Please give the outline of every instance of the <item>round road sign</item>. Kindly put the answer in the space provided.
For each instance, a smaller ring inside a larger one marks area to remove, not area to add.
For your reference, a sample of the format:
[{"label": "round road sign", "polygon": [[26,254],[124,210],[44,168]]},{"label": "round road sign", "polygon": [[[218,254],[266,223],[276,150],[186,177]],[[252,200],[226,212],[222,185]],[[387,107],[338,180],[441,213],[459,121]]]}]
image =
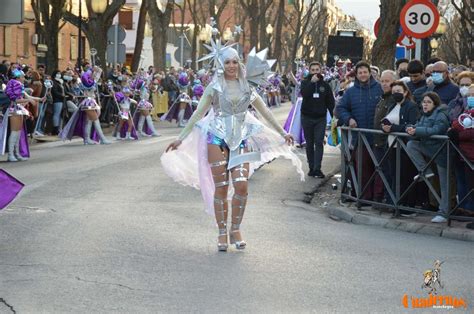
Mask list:
[{"label": "round road sign", "polygon": [[406,35],[416,38],[425,38],[430,36],[435,31],[438,26],[440,17],[436,6],[428,0],[412,0],[405,5],[402,10],[400,16],[400,23]]}]

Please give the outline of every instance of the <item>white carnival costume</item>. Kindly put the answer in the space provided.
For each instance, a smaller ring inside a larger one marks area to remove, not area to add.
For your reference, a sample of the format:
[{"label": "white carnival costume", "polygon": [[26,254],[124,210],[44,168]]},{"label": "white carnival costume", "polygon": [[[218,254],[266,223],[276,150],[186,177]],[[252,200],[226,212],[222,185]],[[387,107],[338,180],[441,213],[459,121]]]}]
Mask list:
[{"label": "white carnival costume", "polygon": [[[214,58],[214,64],[217,68],[212,82],[206,88],[196,110],[186,126],[178,137],[182,142],[178,149],[161,155],[161,160],[164,170],[172,179],[181,184],[188,185],[201,190],[205,203],[207,212],[212,215],[214,211],[215,200],[214,195],[215,187],[232,184],[228,181],[215,183],[210,169],[216,165],[209,164],[208,159],[207,144],[216,144],[229,150],[229,159],[225,162],[228,170],[249,163],[250,167],[249,176],[258,167],[278,157],[290,159],[304,181],[304,174],[300,160],[286,143],[284,138],[287,134],[273,116],[262,99],[249,84],[247,80],[257,85],[263,83],[264,78],[268,77],[271,62],[266,60],[267,49],[257,54],[254,49],[248,56],[247,71],[241,62],[236,50],[212,40],[212,53],[203,59]],[[239,73],[238,80],[230,81],[225,80],[223,73],[224,63],[228,59],[239,59]],[[272,130],[248,112],[249,105],[253,106],[271,126]],[[242,213],[245,208],[245,200],[241,203]],[[239,178],[231,181],[243,181]]]}]

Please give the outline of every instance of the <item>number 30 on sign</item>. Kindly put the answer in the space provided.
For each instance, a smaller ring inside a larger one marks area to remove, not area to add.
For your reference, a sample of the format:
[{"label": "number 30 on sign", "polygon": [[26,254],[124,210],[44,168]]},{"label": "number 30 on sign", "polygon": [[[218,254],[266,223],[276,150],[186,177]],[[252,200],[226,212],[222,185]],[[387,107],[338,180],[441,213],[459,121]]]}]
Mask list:
[{"label": "number 30 on sign", "polygon": [[440,18],[439,13],[435,5],[430,0],[411,0],[403,8],[400,15],[400,22],[404,32],[407,35],[416,38],[425,38],[434,33],[438,26]]}]

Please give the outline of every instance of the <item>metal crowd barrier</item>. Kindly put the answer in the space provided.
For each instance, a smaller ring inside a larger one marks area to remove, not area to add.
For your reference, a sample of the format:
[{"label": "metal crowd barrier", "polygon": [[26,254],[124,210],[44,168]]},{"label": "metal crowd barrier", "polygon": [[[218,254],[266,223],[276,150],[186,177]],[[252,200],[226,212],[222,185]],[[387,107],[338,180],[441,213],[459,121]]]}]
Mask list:
[{"label": "metal crowd barrier", "polygon": [[[445,188],[448,196],[448,227],[453,219],[460,221],[474,221],[474,217],[458,216],[454,215],[460,204],[474,193],[472,188],[463,199],[457,200],[455,205],[452,204],[451,191],[451,182],[452,158],[456,154],[462,158],[472,171],[474,171],[474,165],[447,136],[435,135],[430,138],[444,142],[428,162],[424,169],[419,169],[413,161],[413,157],[408,153],[407,144],[402,140],[408,138],[415,139],[407,133],[385,133],[380,130],[341,127],[341,199],[355,201],[358,209],[364,204],[375,205],[382,207],[393,209],[395,218],[400,215],[400,210],[405,210],[410,212],[428,214],[434,216],[438,213],[421,208],[413,207],[400,204],[406,195],[415,188],[417,183],[423,180],[438,203],[441,201],[441,197],[425,174],[426,170],[432,166],[436,168],[435,158],[447,147],[445,151],[447,155],[447,173],[448,183]],[[401,157],[402,150],[406,152],[410,160],[415,166],[420,177],[417,181],[413,180],[402,194],[400,184],[400,175],[403,168]],[[370,185],[374,184],[375,176],[379,175],[392,203],[385,203],[363,199],[362,197]],[[377,159],[367,137],[369,135],[382,134],[386,136],[391,135],[395,137],[393,143],[388,147],[380,160]],[[395,191],[391,186],[383,171],[382,164],[388,162],[389,150],[396,149],[396,156]],[[374,164],[374,170],[365,184],[362,183],[362,175],[363,167],[370,161]],[[367,150],[370,157],[369,161],[363,160],[363,147]]]}]

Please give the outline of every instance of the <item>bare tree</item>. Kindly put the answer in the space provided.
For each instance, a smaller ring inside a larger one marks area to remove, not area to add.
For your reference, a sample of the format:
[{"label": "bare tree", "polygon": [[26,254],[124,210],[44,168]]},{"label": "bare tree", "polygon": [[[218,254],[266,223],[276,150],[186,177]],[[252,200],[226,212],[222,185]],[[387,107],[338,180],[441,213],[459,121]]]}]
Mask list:
[{"label": "bare tree", "polygon": [[163,12],[159,9],[157,4],[155,0],[148,2],[148,13],[150,17],[152,29],[152,38],[153,60],[154,67],[161,70],[165,69],[166,65],[166,50],[168,39],[167,31],[169,27],[170,22],[172,13],[174,8],[174,1],[168,0],[164,11]]},{"label": "bare tree", "polygon": [[46,55],[46,68],[49,74],[50,73],[58,68],[58,37],[60,30],[64,25],[64,23],[60,27],[60,22],[63,16],[63,10],[66,4],[66,0],[31,0],[31,5],[34,11],[36,28],[42,36],[48,48]]},{"label": "bare tree", "polygon": [[294,30],[294,36],[292,44],[292,49],[290,59],[293,60],[296,58],[299,46],[303,42],[303,38],[309,35],[307,31],[309,28],[309,24],[313,19],[313,17],[318,8],[319,0],[294,0],[293,4],[295,11],[294,19],[287,21],[291,27],[296,22],[296,27],[292,27]]},{"label": "bare tree", "polygon": [[272,55],[277,61],[278,59],[279,66],[281,66],[282,46],[283,41],[282,34],[284,20],[285,8],[285,4],[286,0],[279,0],[276,21],[276,25],[274,39],[275,44],[274,45],[274,49],[271,53],[271,57]]},{"label": "bare tree", "polygon": [[101,61],[103,66],[105,64],[106,56],[107,41],[104,37],[112,23],[114,18],[125,3],[126,0],[113,0],[109,2],[106,9],[103,14],[98,14],[93,11],[91,2],[93,0],[86,0],[86,6],[88,13],[88,18],[79,23],[79,17],[71,12],[70,10],[64,12],[64,19],[77,27],[81,24],[82,26],[82,30],[85,34],[89,42],[90,47],[97,49],[97,58]]},{"label": "bare tree", "polygon": [[400,13],[406,1],[407,0],[381,0],[380,11],[380,26],[379,33],[372,50],[372,63],[382,69],[392,69],[394,64],[396,48],[396,42],[397,42],[400,24]]},{"label": "bare tree", "polygon": [[473,48],[474,41],[474,0],[465,0],[461,1],[455,0],[451,0],[451,4],[452,4],[459,15],[460,32],[459,41],[459,51],[460,63],[467,64],[468,60],[474,60],[474,46]]},{"label": "bare tree", "polygon": [[137,28],[136,38],[134,52],[132,62],[132,72],[137,72],[140,62],[142,50],[146,24],[147,8],[149,0],[143,0],[140,8],[139,17]]}]

